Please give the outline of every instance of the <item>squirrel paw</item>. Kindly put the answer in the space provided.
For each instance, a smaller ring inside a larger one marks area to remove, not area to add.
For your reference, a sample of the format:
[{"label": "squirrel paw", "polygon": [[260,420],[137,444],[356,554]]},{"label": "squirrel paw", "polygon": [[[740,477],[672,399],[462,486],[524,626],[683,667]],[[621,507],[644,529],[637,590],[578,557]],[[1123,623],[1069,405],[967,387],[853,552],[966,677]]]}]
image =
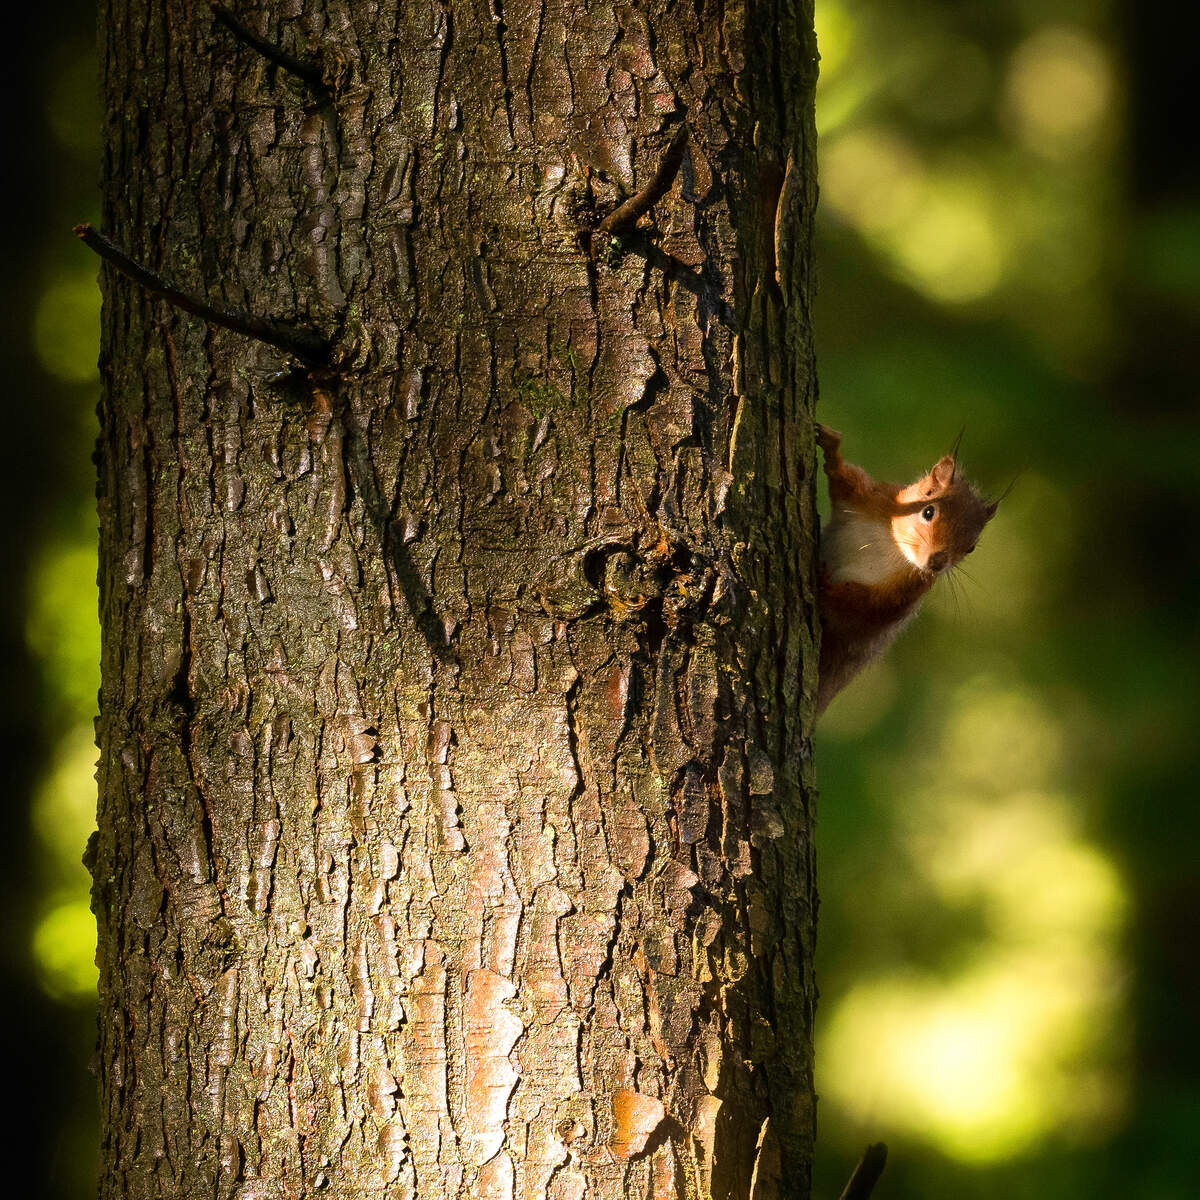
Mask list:
[{"label": "squirrel paw", "polygon": [[816,431],[816,441],[818,445],[826,455],[836,455],[839,451],[842,434],[825,425],[817,423],[815,427]]}]

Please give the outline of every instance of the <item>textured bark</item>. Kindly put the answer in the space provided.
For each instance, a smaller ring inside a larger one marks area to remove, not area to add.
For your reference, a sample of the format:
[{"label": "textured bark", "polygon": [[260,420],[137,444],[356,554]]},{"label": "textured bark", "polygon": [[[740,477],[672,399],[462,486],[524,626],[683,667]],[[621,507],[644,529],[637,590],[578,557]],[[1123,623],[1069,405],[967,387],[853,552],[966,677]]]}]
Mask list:
[{"label": "textured bark", "polygon": [[[808,319],[815,57],[808,4],[508,2],[291,1],[238,13],[252,28],[323,68],[332,94],[316,95],[233,37],[201,3],[106,0],[101,23],[106,104],[105,227],[141,260],[215,302],[317,329],[335,344],[334,377],[280,381],[281,353],[172,310],[106,270],[100,475],[103,668],[99,830],[91,851],[99,937],[104,1197],[357,1195],[581,1198],[807,1196],[813,1125],[811,1058],[813,891],[808,731],[814,682],[812,372]],[[691,130],[681,174],[645,229],[615,248],[585,231],[651,177],[681,118]]]}]

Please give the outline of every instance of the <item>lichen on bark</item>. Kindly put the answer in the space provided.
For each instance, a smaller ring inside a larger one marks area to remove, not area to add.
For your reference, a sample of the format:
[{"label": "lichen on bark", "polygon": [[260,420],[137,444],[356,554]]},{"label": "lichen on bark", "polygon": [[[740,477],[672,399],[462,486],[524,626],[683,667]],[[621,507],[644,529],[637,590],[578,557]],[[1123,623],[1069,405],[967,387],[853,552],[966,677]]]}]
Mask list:
[{"label": "lichen on bark", "polygon": [[[553,1198],[807,1196],[812,1133],[812,782],[807,738],[815,669],[809,230],[814,196],[811,11],[805,4],[289,3],[238,15],[297,56],[325,63],[332,92],[315,96],[215,23],[207,6],[106,1],[101,20],[107,123],[104,224],[131,252],[198,293],[314,328],[335,345],[335,376],[280,385],[281,354],[184,316],[105,274],[100,502],[103,669],[99,827],[92,858],[100,936],[103,1195]],[[646,226],[616,243],[588,231],[650,176],[681,121],[689,128],[681,175]]]}]

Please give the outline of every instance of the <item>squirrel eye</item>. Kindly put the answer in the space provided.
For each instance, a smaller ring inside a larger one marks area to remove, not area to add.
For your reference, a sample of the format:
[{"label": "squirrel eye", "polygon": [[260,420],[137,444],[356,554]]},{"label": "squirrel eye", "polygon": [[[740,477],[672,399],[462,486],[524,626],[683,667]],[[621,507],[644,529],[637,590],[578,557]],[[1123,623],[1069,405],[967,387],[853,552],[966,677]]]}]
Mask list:
[{"label": "squirrel eye", "polygon": [[921,515],[925,521],[932,521],[936,510],[934,505],[930,504],[923,509]]}]

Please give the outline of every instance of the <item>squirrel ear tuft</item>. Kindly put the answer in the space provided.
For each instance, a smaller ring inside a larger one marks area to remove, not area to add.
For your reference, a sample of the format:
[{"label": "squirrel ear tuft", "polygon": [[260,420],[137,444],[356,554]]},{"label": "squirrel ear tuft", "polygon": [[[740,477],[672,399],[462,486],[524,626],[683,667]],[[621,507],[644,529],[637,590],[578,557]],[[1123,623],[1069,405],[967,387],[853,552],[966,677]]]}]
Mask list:
[{"label": "squirrel ear tuft", "polygon": [[941,489],[949,488],[954,478],[956,464],[954,457],[947,455],[940,459],[930,472],[930,476],[934,484]]}]

